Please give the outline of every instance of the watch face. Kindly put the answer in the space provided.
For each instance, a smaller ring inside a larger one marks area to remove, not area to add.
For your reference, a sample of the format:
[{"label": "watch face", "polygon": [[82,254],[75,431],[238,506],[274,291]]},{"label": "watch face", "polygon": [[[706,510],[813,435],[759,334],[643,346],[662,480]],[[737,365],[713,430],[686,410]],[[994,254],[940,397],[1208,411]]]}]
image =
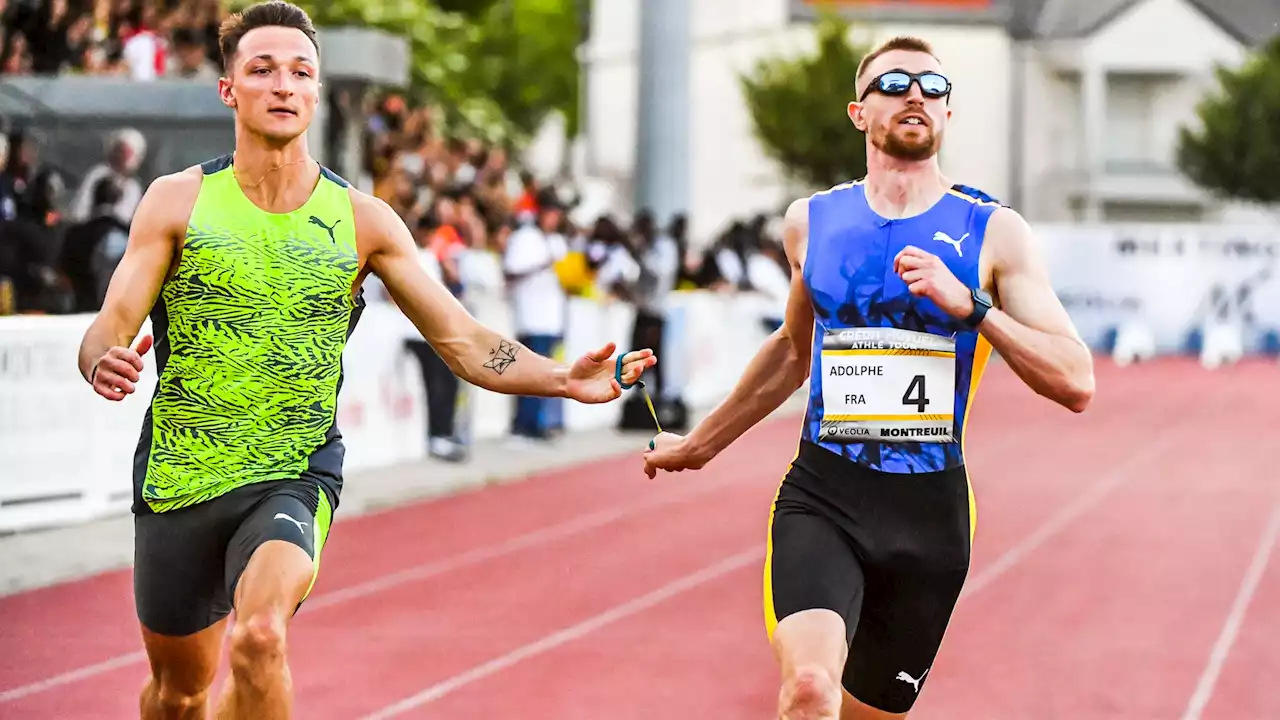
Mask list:
[{"label": "watch face", "polygon": [[991,296],[987,291],[980,289],[976,289],[974,292],[974,298],[976,302],[979,302],[988,307],[993,307],[993,302]]}]

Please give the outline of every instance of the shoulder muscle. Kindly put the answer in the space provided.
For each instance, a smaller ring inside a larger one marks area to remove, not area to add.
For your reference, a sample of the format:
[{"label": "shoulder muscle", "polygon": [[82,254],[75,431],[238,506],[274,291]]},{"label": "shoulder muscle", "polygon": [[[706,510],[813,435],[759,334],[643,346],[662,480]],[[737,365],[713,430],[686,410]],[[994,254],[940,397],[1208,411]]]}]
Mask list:
[{"label": "shoulder muscle", "polygon": [[783,230],[784,249],[793,271],[799,271],[803,268],[807,245],[809,214],[809,197],[794,200],[789,206],[784,217]]},{"label": "shoulder muscle", "polygon": [[412,254],[416,248],[412,233],[398,214],[385,201],[349,186],[353,216],[355,224],[357,249],[362,267],[378,273],[380,264],[390,257]]},{"label": "shoulder muscle", "polygon": [[354,220],[356,224],[357,243],[362,255],[370,256],[387,249],[401,239],[411,239],[407,227],[399,216],[386,202],[375,196],[363,192],[353,187],[349,187],[348,191],[350,195]]},{"label": "shoulder muscle", "polygon": [[995,292],[1002,308],[1015,320],[1039,330],[1079,340],[1075,327],[1053,289],[1046,261],[1035,241],[1033,231],[1021,215],[1009,208],[1000,208],[989,220],[984,255],[990,254]]},{"label": "shoulder muscle", "polygon": [[992,268],[997,274],[1014,270],[1035,269],[1037,256],[1032,229],[1020,214],[1008,207],[1001,207],[992,213],[987,225],[985,245],[990,248]]},{"label": "shoulder muscle", "polygon": [[179,236],[185,232],[202,185],[203,173],[198,165],[179,172],[156,178],[145,191],[135,214],[134,225],[142,224],[146,233],[137,233],[139,242],[157,241],[156,232],[163,231],[163,237]]},{"label": "shoulder muscle", "polygon": [[198,167],[158,178],[147,188],[134,215],[125,252],[113,273],[99,316],[113,328],[115,337],[124,333],[131,337],[152,307],[163,283],[176,266],[183,240],[202,182],[202,173]]}]

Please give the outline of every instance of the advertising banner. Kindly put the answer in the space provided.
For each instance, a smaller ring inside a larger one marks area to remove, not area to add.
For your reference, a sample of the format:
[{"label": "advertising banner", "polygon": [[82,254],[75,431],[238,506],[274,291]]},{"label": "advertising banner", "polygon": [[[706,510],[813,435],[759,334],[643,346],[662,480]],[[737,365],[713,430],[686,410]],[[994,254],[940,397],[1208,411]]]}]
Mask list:
[{"label": "advertising banner", "polygon": [[1239,324],[1247,353],[1264,348],[1268,334],[1280,331],[1280,229],[1265,227],[1229,227],[1206,225],[1166,225],[1162,226],[1038,226],[1035,231],[1046,256],[1053,285],[1084,338],[1093,347],[1103,347],[1117,328],[1128,321],[1142,324],[1154,334],[1159,353],[1185,352],[1192,348],[1207,322]]}]

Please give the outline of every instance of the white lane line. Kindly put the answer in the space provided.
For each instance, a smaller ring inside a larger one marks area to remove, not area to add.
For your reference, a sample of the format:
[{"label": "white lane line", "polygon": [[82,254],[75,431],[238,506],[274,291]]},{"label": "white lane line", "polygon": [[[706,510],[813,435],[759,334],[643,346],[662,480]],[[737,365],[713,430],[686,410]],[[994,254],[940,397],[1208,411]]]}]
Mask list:
[{"label": "white lane line", "polygon": [[667,584],[647,594],[635,598],[573,625],[552,633],[448,678],[367,716],[362,720],[383,720],[432,702],[461,688],[519,663],[589,634],[612,623],[644,611],[683,593],[715,580],[751,564],[763,561],[763,548],[753,547]]},{"label": "white lane line", "polygon": [[977,593],[1002,576],[1051,539],[1072,525],[1079,517],[1150,465],[1154,458],[1164,455],[1177,438],[1176,433],[1169,433],[1123,462],[1052,516],[1031,534],[1003,553],[995,560],[967,582],[960,595],[961,599]]},{"label": "white lane line", "polygon": [[1280,533],[1280,501],[1277,501],[1268,523],[1263,532],[1220,633],[1212,649],[1205,667],[1183,715],[1182,720],[1198,720],[1211,699],[1215,685],[1246,616],[1248,608],[1264,574]]},{"label": "white lane line", "polygon": [[[304,603],[303,612],[340,604],[409,583],[437,576],[499,558],[543,544],[566,538],[615,523],[626,518],[708,494],[740,482],[737,478],[728,478],[717,482],[685,485],[682,489],[631,505],[602,510],[520,535],[498,544],[475,549],[450,558],[421,564],[385,575],[348,587],[317,595]],[[135,651],[0,692],[0,705],[146,661],[145,651]]]}]

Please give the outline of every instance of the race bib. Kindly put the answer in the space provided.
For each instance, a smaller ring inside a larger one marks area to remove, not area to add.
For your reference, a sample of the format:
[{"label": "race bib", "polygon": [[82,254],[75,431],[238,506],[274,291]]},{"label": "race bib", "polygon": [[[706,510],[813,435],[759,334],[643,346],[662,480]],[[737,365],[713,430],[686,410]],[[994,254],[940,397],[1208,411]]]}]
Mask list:
[{"label": "race bib", "polygon": [[910,442],[943,443],[953,442],[955,391],[955,338],[892,328],[850,328],[824,331],[821,355],[823,414],[820,439],[825,442],[846,443],[869,442]]}]

